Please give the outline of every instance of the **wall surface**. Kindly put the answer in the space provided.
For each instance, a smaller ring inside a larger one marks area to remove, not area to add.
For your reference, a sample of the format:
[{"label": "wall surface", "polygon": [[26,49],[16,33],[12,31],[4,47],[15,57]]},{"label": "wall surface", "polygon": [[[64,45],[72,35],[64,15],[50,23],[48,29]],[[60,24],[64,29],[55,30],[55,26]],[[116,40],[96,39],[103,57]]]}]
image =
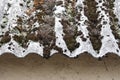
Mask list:
[{"label": "wall surface", "polygon": [[105,56],[100,62],[99,60],[94,58],[87,54],[83,54],[78,57],[80,58],[75,59],[71,59],[64,57],[66,56],[60,55],[55,55],[53,56],[49,59],[44,59],[39,56],[35,54],[31,54],[27,56],[24,58],[18,58],[13,55],[9,54],[5,54],[1,56],[0,57],[0,80],[119,80],[120,76],[120,57],[117,56],[113,54],[109,54],[106,58]]}]

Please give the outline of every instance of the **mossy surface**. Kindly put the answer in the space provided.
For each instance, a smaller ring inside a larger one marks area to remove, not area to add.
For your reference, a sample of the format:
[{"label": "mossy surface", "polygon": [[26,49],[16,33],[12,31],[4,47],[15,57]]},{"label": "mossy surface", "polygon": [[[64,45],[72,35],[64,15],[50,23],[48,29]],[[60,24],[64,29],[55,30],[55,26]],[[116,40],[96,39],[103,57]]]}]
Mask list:
[{"label": "mossy surface", "polygon": [[111,28],[114,35],[116,39],[120,39],[120,30],[118,22],[119,21],[114,12],[113,13],[114,8],[114,4],[115,0],[108,0],[107,4],[104,6],[108,7],[108,11],[110,18],[111,23],[109,24],[111,24]]},{"label": "mossy surface", "polygon": [[[50,50],[55,49],[62,53],[62,49],[57,47],[55,44],[56,40],[54,29],[55,25],[55,20],[54,9],[55,5],[61,5],[66,9],[65,14],[64,13],[61,21],[60,21],[63,26],[63,38],[67,46],[71,53],[73,51],[81,45],[76,41],[76,39],[79,35],[81,40],[82,39],[83,42],[86,42],[88,37],[90,40],[94,49],[94,50],[99,51],[101,47],[102,43],[101,44],[101,39],[105,37],[101,36],[101,27],[107,24],[107,21],[104,21],[102,25],[101,22],[104,16],[103,15],[100,17],[100,11],[97,11],[97,7],[98,3],[97,4],[95,0],[84,0],[84,9],[83,8],[79,6],[80,10],[84,10],[84,14],[88,19],[83,23],[88,26],[87,27],[89,34],[89,35],[85,37],[82,32],[82,30],[78,31],[77,28],[80,25],[81,13],[77,11],[78,7],[77,8],[75,7],[76,1],[77,0],[65,0],[65,5],[62,5],[63,3],[62,1],[51,0],[29,0],[25,1],[25,0],[23,1],[26,2],[26,5],[25,5],[21,3],[18,5],[22,6],[20,7],[27,6],[27,11],[25,11],[25,15],[27,15],[27,17],[25,16],[16,16],[17,20],[16,21],[17,25],[15,27],[9,26],[7,26],[9,31],[7,32],[5,32],[6,26],[8,21],[8,17],[6,17],[10,14],[5,13],[3,16],[3,23],[4,24],[0,25],[2,35],[0,35],[0,46],[11,41],[11,38],[17,42],[21,47],[26,48],[28,47],[28,43],[31,41],[36,42],[38,42],[44,46],[44,54],[43,54],[46,58],[49,57]],[[116,18],[116,16],[113,11],[114,7],[114,0],[103,0],[106,2],[101,6],[103,7],[102,10],[104,10],[107,16],[109,16],[110,20],[110,23],[112,31],[117,41],[120,47],[120,28],[119,30],[120,25],[118,25],[118,18]],[[34,2],[32,6],[31,7],[31,3],[32,1]],[[10,7],[13,5],[9,4],[7,5]],[[98,1],[101,2],[102,0]],[[12,35],[12,36],[10,35],[11,33]],[[98,19],[99,16],[100,18]]]},{"label": "mossy surface", "polygon": [[94,49],[98,51],[101,47],[101,43],[100,36],[101,26],[98,26],[99,22],[98,17],[99,14],[97,12],[97,2],[94,0],[85,0],[84,3],[85,7],[84,11],[86,16],[87,16],[88,20],[87,24],[88,22],[88,29],[90,33],[89,32],[90,39],[92,43]]},{"label": "mossy surface", "polygon": [[[64,39],[68,48],[71,52],[76,49],[79,45],[77,46],[76,38],[77,36],[76,35],[77,31],[76,20],[75,22],[76,16],[76,12],[77,12],[75,8],[75,1],[74,0],[72,1],[67,1],[65,2],[66,6],[65,5],[66,11],[66,16],[65,17],[67,18],[63,18],[61,22],[61,23],[63,26],[63,31],[65,35],[63,35],[63,39]],[[66,53],[66,50],[65,51]]]}]

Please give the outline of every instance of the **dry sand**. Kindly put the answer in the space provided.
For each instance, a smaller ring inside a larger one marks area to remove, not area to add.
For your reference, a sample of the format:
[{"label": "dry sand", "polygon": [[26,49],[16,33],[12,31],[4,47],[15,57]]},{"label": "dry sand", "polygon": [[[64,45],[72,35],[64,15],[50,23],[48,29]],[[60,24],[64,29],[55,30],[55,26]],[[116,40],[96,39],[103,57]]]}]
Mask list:
[{"label": "dry sand", "polygon": [[20,59],[14,56],[14,55],[9,54],[5,54],[1,56],[0,57],[0,80],[120,80],[120,57],[117,56],[113,54],[109,54],[108,57],[105,57],[101,60],[103,61],[98,61],[98,59],[96,59],[87,54],[84,54],[80,55],[78,59],[71,59],[64,57],[66,56],[59,55],[55,55],[49,59],[48,60],[44,59],[39,56],[35,54],[31,54],[27,56],[24,58]]}]

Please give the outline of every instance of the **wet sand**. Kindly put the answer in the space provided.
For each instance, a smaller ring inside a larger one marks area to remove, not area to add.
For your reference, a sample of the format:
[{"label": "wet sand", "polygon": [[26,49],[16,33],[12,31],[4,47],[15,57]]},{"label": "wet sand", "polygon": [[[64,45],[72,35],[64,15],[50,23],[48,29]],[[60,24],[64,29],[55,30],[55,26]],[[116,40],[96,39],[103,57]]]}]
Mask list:
[{"label": "wet sand", "polygon": [[109,54],[108,57],[104,57],[100,62],[99,60],[92,57],[91,55],[85,54],[80,55],[79,58],[75,59],[70,59],[62,55],[58,54],[57,54],[53,56],[49,59],[44,59],[40,56],[36,54],[30,54],[24,58],[18,58],[13,55],[9,54],[5,54],[1,56],[0,57],[0,80],[120,80],[120,57],[114,54]]}]

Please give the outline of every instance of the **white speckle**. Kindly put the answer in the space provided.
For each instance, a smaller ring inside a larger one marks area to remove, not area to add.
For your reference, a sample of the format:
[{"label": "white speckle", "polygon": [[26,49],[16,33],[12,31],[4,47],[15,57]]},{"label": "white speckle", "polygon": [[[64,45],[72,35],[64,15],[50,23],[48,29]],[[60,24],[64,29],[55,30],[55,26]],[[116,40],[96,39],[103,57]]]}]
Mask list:
[{"label": "white speckle", "polygon": [[[61,6],[56,6],[55,15],[60,14],[61,15],[60,17],[56,16],[55,17],[55,30],[56,42],[56,46],[60,47],[61,49],[62,47],[63,53],[64,54],[65,54],[69,56],[70,56],[71,53],[70,53],[69,49],[68,49],[66,44],[63,38],[62,34],[64,34],[63,31],[63,26],[60,22],[61,20],[61,16],[62,16],[64,11],[65,11],[65,8]],[[66,51],[65,52],[65,50],[66,50]]]},{"label": "white speckle", "polygon": [[[78,31],[81,31],[83,33],[84,37],[84,38],[88,39],[86,41],[82,41],[82,39],[80,35],[76,38],[76,40],[79,44],[80,42],[80,46],[72,52],[71,58],[72,57],[74,57],[82,53],[87,52],[91,54],[92,56],[97,57],[97,53],[96,52],[93,48],[92,44],[89,38],[86,37],[90,35],[87,34],[89,33],[87,29],[88,25],[85,24],[85,21],[88,20],[86,16],[84,14],[84,3],[83,5],[84,0],[78,0],[76,4],[76,7],[79,7],[77,8],[79,13],[81,14],[79,23],[81,24],[79,25],[78,26]],[[80,11],[79,6],[81,6],[82,10],[83,11]]]},{"label": "white speckle", "polygon": [[58,53],[58,51],[54,49],[53,48],[50,52],[50,56],[54,55],[52,54]]},{"label": "white speckle", "polygon": [[[31,53],[35,53],[40,55],[43,56],[43,48],[44,48],[39,42],[35,42],[31,41],[29,43],[28,48],[24,48],[20,46],[21,45],[16,42],[16,40],[15,42],[12,38],[11,41],[7,43],[2,46],[1,45],[0,51],[0,55],[2,55],[4,53],[11,53],[18,57],[24,57],[28,54]],[[15,49],[13,50],[8,49],[9,45],[12,49]],[[8,44],[13,43],[11,46]],[[40,47],[40,45],[41,45],[41,46]],[[23,51],[24,51],[24,52],[23,53]]]},{"label": "white speckle", "polygon": [[[110,14],[106,14],[104,10],[102,10],[102,6],[103,8],[102,4],[104,4],[104,1],[101,2],[103,3],[99,3],[99,0],[96,0],[97,4],[98,2],[98,6],[99,6],[97,11],[100,11],[100,13],[99,17],[100,15],[99,19],[101,16],[105,16],[103,17],[102,17],[100,25],[101,23],[102,25],[101,32],[101,36],[103,36],[103,39],[101,40],[102,44],[101,49],[100,47],[99,55],[97,56],[101,57],[108,53],[114,53],[120,55],[120,51],[118,46],[117,41],[114,36],[110,27],[111,27],[110,22],[110,20],[108,16],[106,16]],[[103,24],[104,21],[108,23],[107,24]]]}]

